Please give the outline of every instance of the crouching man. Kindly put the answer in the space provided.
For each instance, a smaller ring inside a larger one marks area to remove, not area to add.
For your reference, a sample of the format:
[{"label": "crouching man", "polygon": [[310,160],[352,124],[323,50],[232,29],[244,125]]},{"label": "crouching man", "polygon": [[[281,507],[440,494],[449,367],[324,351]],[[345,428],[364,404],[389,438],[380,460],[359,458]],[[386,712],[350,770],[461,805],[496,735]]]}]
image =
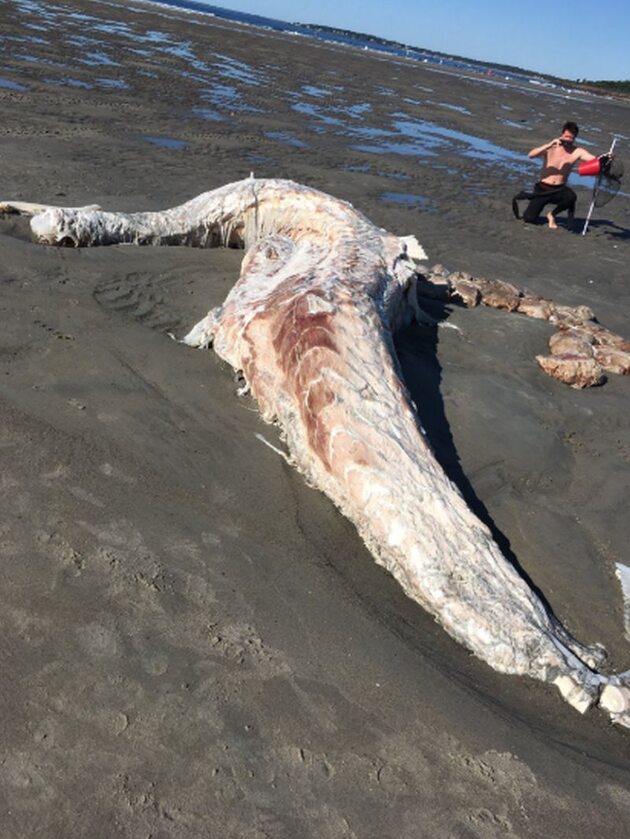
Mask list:
[{"label": "crouching man", "polygon": [[576,145],[576,140],[579,130],[577,123],[569,121],[563,125],[561,136],[533,149],[528,154],[529,159],[543,157],[542,166],[539,179],[531,193],[520,192],[514,199],[513,208],[518,219],[517,200],[527,198],[529,202],[523,214],[523,220],[527,223],[535,223],[546,206],[553,205],[553,209],[546,213],[548,226],[554,230],[558,227],[556,219],[557,215],[566,210],[569,218],[573,219],[577,195],[566,183],[573,167],[576,163],[594,159],[595,155]]}]

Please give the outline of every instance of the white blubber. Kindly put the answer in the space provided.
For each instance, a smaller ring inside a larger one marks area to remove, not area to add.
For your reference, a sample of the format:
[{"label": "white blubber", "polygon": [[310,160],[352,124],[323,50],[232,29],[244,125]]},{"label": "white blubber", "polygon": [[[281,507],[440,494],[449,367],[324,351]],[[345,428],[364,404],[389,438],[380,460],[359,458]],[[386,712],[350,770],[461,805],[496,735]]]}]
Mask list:
[{"label": "white blubber", "polygon": [[[208,313],[182,340],[195,348],[211,346],[244,377],[265,421],[279,424],[293,463],[309,483],[324,491],[355,526],[377,562],[389,570],[410,597],[432,613],[449,634],[497,671],[528,676],[556,686],[566,701],[581,712],[598,703],[615,722],[630,727],[630,680],[627,675],[608,676],[597,669],[604,656],[600,646],[586,647],[574,640],[501,552],[486,526],[474,515],[434,457],[401,376],[391,334],[417,314],[416,287],[419,261],[426,256],[414,237],[398,237],[377,227],[349,204],[291,181],[249,179],[203,194],[178,207],[162,211],[130,214],[5,202],[0,208],[33,214],[32,227],[36,240],[49,244],[98,245],[120,243],[243,247],[246,251],[240,277],[222,305]],[[618,570],[625,592],[629,579]]]}]

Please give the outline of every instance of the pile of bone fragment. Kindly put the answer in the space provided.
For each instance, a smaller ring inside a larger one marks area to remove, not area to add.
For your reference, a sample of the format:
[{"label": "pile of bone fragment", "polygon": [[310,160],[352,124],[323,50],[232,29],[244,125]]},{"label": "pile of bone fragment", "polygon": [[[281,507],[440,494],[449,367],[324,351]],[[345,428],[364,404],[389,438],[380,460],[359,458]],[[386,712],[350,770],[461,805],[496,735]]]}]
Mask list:
[{"label": "pile of bone fragment", "polygon": [[630,341],[600,325],[591,309],[584,305],[572,306],[561,305],[527,290],[499,280],[479,278],[462,271],[450,272],[440,264],[428,269],[423,267],[418,275],[417,287],[418,297],[450,302],[468,307],[481,305],[523,314],[529,317],[546,320],[556,328],[549,340],[550,355],[536,355],[537,362],[548,375],[575,388],[584,388],[604,384],[607,373],[630,374]]}]

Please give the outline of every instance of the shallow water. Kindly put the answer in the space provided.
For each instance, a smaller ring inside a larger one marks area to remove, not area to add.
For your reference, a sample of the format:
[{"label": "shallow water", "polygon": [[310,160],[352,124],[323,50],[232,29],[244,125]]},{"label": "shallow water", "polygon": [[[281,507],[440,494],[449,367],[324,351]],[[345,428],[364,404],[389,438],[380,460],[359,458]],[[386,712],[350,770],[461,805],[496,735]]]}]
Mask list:
[{"label": "shallow water", "polygon": [[224,117],[219,113],[215,110],[207,108],[199,107],[195,107],[191,110],[194,115],[213,122],[223,121]]},{"label": "shallow water", "polygon": [[391,142],[389,143],[381,143],[377,145],[359,144],[353,144],[348,148],[358,151],[373,154],[399,154],[405,156],[430,157],[438,157],[437,152],[431,151],[420,144],[407,143],[401,142]]},{"label": "shallow water", "polygon": [[181,150],[189,146],[188,142],[175,138],[151,136],[147,135],[142,137],[142,140],[156,146],[173,150]]},{"label": "shallow water", "polygon": [[89,90],[94,88],[94,86],[81,80],[70,77],[63,77],[59,78],[47,78],[44,80],[46,84],[60,86],[66,86],[81,89]]},{"label": "shallow water", "polygon": [[231,112],[254,113],[264,113],[264,109],[250,104],[245,101],[242,94],[234,86],[221,83],[215,83],[212,87],[205,90],[202,94],[201,99],[210,102],[218,111],[227,110]]},{"label": "shallow water", "polygon": [[95,81],[100,87],[107,89],[111,89],[124,90],[129,88],[127,82],[121,79],[103,78],[96,78]]},{"label": "shallow water", "polygon": [[467,108],[463,106],[455,104],[444,102],[437,102],[428,104],[436,104],[440,107],[455,111],[466,115],[473,116],[472,112]]},{"label": "shallow water", "polygon": [[379,177],[383,177],[389,179],[401,181],[407,181],[412,178],[408,175],[397,172],[388,172],[378,171],[377,173]]},{"label": "shallow water", "polygon": [[28,87],[20,83],[4,78],[0,78],[0,88],[4,89],[11,90],[18,92],[30,90]]},{"label": "shallow water", "polygon": [[227,55],[219,54],[215,54],[214,59],[211,63],[212,68],[216,69],[219,73],[223,77],[238,81],[250,86],[258,86],[265,82],[265,78],[264,74],[245,63],[237,60]]},{"label": "shallow water", "polygon": [[323,125],[334,126],[345,128],[346,124],[344,120],[338,117],[331,116],[323,111],[321,108],[313,104],[300,101],[292,105],[292,109],[297,113],[303,114],[316,120]]},{"label": "shallow water", "polygon": [[311,96],[318,98],[322,97],[329,96],[333,93],[332,89],[328,88],[319,87],[312,85],[304,85],[301,90],[304,95]]},{"label": "shallow water", "polygon": [[[48,40],[38,34],[2,40],[6,56],[64,71],[58,78],[47,76],[46,84],[83,89],[130,90],[135,76],[159,77],[166,59],[169,72],[199,86],[199,102],[189,110],[195,117],[218,124],[226,118],[268,112],[256,91],[266,86],[272,99],[287,101],[292,111],[304,119],[304,127],[314,135],[333,133],[347,139],[347,150],[373,155],[391,154],[426,161],[451,153],[477,162],[483,168],[499,166],[508,176],[530,177],[534,167],[521,153],[475,134],[440,125],[436,120],[416,118],[415,111],[440,108],[471,118],[475,114],[460,102],[450,102],[442,96],[429,100],[405,97],[406,112],[395,111],[384,122],[381,114],[374,126],[369,121],[384,100],[401,101],[395,86],[397,74],[389,76],[389,83],[370,86],[372,97],[356,102],[348,94],[348,86],[334,79],[314,83],[306,81],[294,90],[284,90],[276,85],[280,68],[269,62],[258,67],[230,53],[228,48],[201,54],[193,40],[176,36],[168,27],[168,12],[160,12],[165,27],[143,24],[148,18],[141,7],[134,10],[135,19],[121,22],[109,19],[106,5],[95,7],[94,13],[84,14],[56,4],[25,0],[16,0],[15,6],[26,19],[24,27],[49,34],[60,29],[67,48],[63,55],[64,63],[43,54],[20,53],[20,45],[27,43],[44,47]],[[490,74],[476,77],[438,67],[428,68],[441,75],[448,71],[454,79],[461,78],[467,85],[480,83],[506,87],[512,86],[531,95],[572,96],[575,91],[530,84],[528,80]],[[135,65],[128,78],[115,74],[85,80],[68,68],[120,67],[110,51],[115,38],[121,48],[144,59],[143,66]],[[497,121],[508,128],[529,132],[535,127],[536,117],[517,119],[500,116],[514,110],[511,104],[497,103]],[[299,150],[309,145],[289,130],[263,131],[264,138]],[[29,89],[23,83],[6,78],[0,81],[1,88],[18,91]],[[418,83],[413,86],[424,94],[434,93],[436,88]],[[570,182],[590,189],[581,178]],[[377,175],[391,179],[397,176],[380,171]],[[215,18],[208,18],[208,25],[217,25]],[[271,33],[258,30],[262,38]]]},{"label": "shallow water", "polygon": [[525,121],[519,122],[503,118],[497,117],[498,121],[505,125],[509,127],[520,129],[528,130],[532,130],[532,126],[527,125]]},{"label": "shallow water", "polygon": [[295,137],[288,132],[284,131],[264,131],[263,135],[269,139],[275,140],[296,148],[306,148],[309,146],[304,142]]},{"label": "shallow water", "polygon": [[430,206],[430,200],[425,196],[414,194],[391,192],[385,192],[381,194],[381,200],[386,202],[398,204],[413,208],[426,209]]},{"label": "shallow water", "polygon": [[103,52],[86,52],[83,56],[77,59],[78,62],[90,66],[100,66],[117,67],[121,66],[120,63],[115,61]]},{"label": "shallow water", "polygon": [[253,165],[265,165],[272,164],[275,162],[273,158],[267,155],[262,154],[254,152],[246,151],[242,156],[244,160]]}]

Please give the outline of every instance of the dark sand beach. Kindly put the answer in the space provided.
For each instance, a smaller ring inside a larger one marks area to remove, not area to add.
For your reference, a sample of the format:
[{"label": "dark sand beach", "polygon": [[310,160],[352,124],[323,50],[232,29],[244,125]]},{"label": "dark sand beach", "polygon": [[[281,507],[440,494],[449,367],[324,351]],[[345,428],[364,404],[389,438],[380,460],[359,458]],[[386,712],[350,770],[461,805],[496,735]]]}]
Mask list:
[{"label": "dark sand beach", "polygon": [[[237,396],[232,371],[211,352],[200,352],[172,342],[226,296],[237,276],[243,252],[181,248],[51,248],[33,244],[25,218],[0,218],[0,473],[1,643],[0,836],[150,839],[417,839],[427,837],[626,837],[630,830],[630,735],[596,709],[580,717],[553,689],[526,678],[499,676],[460,647],[376,565],[349,522],[256,435],[278,444],[277,430],[262,423],[251,400]],[[0,0],[0,198],[125,210],[162,209],[247,175],[292,178],[350,201],[376,223],[398,234],[416,234],[433,263],[527,287],[560,303],[589,305],[603,325],[629,338],[630,202],[622,195],[595,213],[589,234],[524,226],[511,215],[511,196],[536,179],[526,151],[556,135],[565,119],[576,119],[595,153],[608,149],[613,132],[630,138],[630,105],[618,101],[511,83],[495,75],[469,75],[147,5],[72,0],[62,5]],[[629,560],[630,379],[612,376],[603,387],[577,392],[546,377],[535,363],[553,329],[547,323],[496,310],[449,307],[440,313],[442,328],[408,327],[397,340],[407,382],[438,456],[473,507],[579,640],[605,644],[611,671],[630,667],[615,563]],[[575,184],[583,219],[591,196],[586,184]]]}]

